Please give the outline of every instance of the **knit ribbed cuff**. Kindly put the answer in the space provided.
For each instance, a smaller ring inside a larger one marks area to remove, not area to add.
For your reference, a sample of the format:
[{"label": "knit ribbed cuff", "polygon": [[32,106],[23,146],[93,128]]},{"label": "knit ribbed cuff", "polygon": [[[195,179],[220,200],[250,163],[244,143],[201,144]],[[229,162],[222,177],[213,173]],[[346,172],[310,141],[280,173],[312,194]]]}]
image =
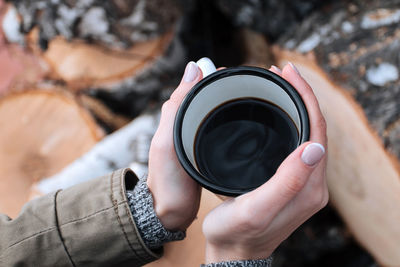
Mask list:
[{"label": "knit ribbed cuff", "polygon": [[153,199],[150,191],[149,190],[145,179],[139,180],[133,191],[127,191],[127,197],[132,214],[140,234],[145,244],[151,249],[156,249],[171,241],[181,240],[185,238],[185,232],[181,231],[172,232],[165,229],[155,212],[153,204]]},{"label": "knit ribbed cuff", "polygon": [[232,261],[227,261],[216,263],[206,264],[202,264],[201,267],[270,267],[272,263],[272,257],[268,257],[267,259],[257,260],[252,260]]}]

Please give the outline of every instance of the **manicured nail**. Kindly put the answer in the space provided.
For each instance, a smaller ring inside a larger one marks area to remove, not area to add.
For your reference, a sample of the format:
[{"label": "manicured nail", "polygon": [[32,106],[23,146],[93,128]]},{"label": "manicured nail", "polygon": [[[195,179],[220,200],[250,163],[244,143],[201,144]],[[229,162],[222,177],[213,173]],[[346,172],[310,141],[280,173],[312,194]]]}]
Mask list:
[{"label": "manicured nail", "polygon": [[292,62],[288,62],[288,63],[293,70],[299,75],[301,75],[297,68],[295,66]]},{"label": "manicured nail", "polygon": [[203,78],[204,78],[209,75],[215,72],[216,70],[216,68],[214,64],[211,59],[207,58],[208,57],[204,57],[202,58],[196,62],[196,63],[200,69],[201,69],[203,74]]},{"label": "manicured nail", "polygon": [[187,83],[191,82],[195,80],[199,74],[199,68],[195,62],[192,61],[188,63],[185,69],[184,75],[183,78],[184,82],[188,82]]},{"label": "manicured nail", "polygon": [[282,73],[281,68],[280,70],[277,66],[273,65],[270,67],[275,71],[281,75],[282,75]]},{"label": "manicured nail", "polygon": [[308,145],[307,145],[303,152],[301,156],[302,161],[306,164],[310,166],[312,166],[316,164],[321,160],[325,153],[325,147],[318,143],[312,143]]}]

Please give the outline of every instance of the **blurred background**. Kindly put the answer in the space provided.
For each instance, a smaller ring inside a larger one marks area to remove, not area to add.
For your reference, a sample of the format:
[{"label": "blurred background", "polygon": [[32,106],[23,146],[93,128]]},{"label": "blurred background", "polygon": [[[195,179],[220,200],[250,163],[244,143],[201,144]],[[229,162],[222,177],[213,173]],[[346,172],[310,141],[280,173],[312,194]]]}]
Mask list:
[{"label": "blurred background", "polygon": [[[313,0],[108,0],[20,0],[0,1],[0,212],[16,217],[24,203],[37,196],[61,188],[65,188],[129,165],[141,176],[146,174],[150,142],[158,123],[159,109],[178,84],[188,61],[208,57],[218,66],[250,65],[268,68],[273,64],[282,67],[289,61],[293,62],[313,88],[328,123],[329,157],[327,176],[331,200],[329,205],[308,221],[274,252],[274,266],[400,266],[400,81],[399,77],[400,55],[400,0],[321,1]],[[167,245],[165,258],[152,264],[156,266],[195,266],[202,263],[204,239],[201,234],[201,220],[207,212],[222,201],[204,189],[199,219],[190,227],[186,241]]]}]

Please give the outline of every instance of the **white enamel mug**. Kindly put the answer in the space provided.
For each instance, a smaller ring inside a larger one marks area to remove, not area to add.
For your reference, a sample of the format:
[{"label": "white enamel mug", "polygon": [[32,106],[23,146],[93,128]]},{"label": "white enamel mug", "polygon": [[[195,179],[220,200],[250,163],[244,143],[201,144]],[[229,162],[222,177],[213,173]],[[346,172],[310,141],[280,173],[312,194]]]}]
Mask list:
[{"label": "white enamel mug", "polygon": [[[174,130],[174,143],[177,156],[181,164],[189,175],[204,187],[218,194],[234,196],[248,192],[256,188],[254,185],[250,187],[246,186],[242,188],[230,188],[217,183],[202,173],[197,164],[195,158],[196,136],[199,128],[204,119],[208,117],[213,110],[220,106],[237,99],[252,98],[263,100],[271,103],[277,106],[289,116],[295,125],[298,131],[298,146],[309,139],[309,121],[306,108],[300,96],[293,86],[281,77],[270,71],[261,68],[244,66],[229,68],[217,71],[209,59],[203,59],[197,63],[202,70],[205,77],[192,88],[183,101],[179,108],[175,119]],[[266,181],[271,177],[266,177]]]}]

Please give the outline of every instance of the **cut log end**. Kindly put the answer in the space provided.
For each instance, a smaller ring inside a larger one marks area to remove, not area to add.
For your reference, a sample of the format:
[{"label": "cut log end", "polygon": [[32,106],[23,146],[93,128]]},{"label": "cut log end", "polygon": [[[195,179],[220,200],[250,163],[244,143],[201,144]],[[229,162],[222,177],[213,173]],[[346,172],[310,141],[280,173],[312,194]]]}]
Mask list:
[{"label": "cut log end", "polygon": [[57,91],[27,91],[10,95],[1,99],[0,104],[0,126],[2,130],[0,134],[0,162],[7,163],[1,165],[0,170],[1,181],[0,186],[0,212],[12,217],[16,216],[28,197],[32,183],[46,177],[54,174],[76,158],[91,148],[103,135],[89,114],[76,103],[73,97],[63,92]]},{"label": "cut log end", "polygon": [[142,71],[148,66],[152,65],[165,51],[172,39],[173,35],[171,32],[158,38],[145,42],[135,44],[132,48],[125,50],[112,50],[96,45],[87,44],[80,41],[69,42],[62,38],[57,38],[50,42],[48,50],[41,55],[51,67],[51,74],[49,78],[66,82],[70,88],[80,89],[84,88],[100,86],[106,83],[120,82],[127,78],[134,76],[137,72]]}]

